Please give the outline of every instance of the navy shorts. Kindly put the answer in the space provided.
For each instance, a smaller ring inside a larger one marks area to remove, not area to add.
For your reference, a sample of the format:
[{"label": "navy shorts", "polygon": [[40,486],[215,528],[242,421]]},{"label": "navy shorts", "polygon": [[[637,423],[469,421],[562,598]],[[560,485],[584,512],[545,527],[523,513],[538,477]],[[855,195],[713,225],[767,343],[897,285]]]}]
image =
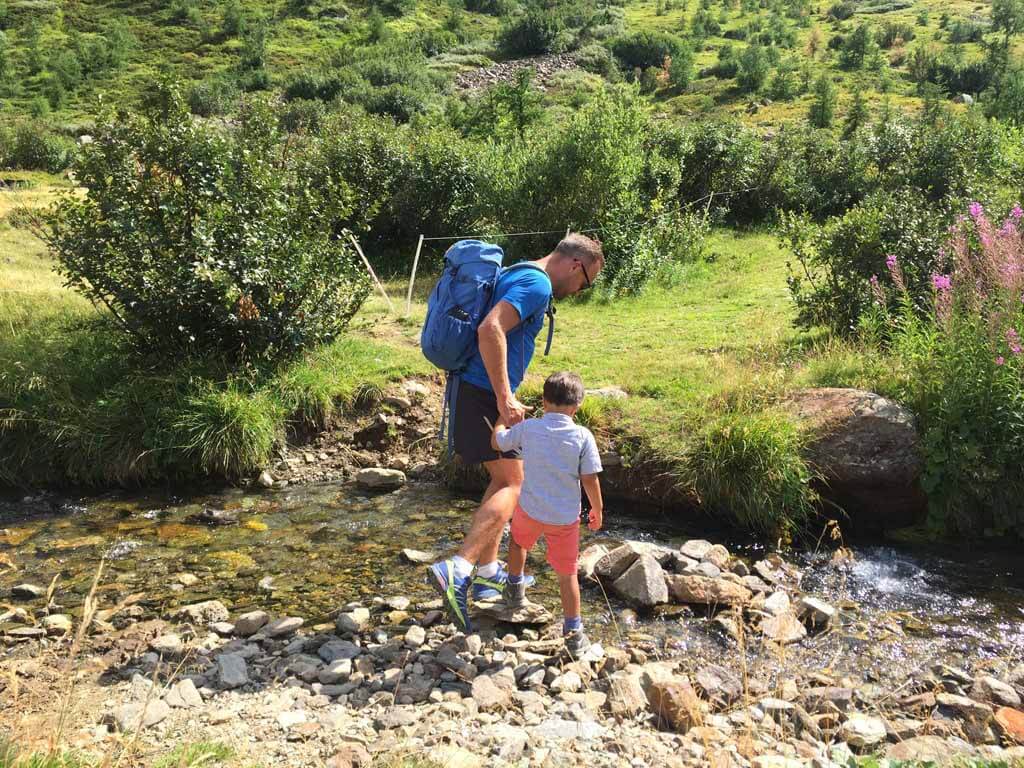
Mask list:
[{"label": "navy shorts", "polygon": [[455,451],[465,464],[476,464],[496,460],[500,458],[513,459],[521,458],[517,452],[498,452],[491,447],[491,429],[486,423],[495,424],[498,418],[496,395],[492,392],[460,380],[455,404],[454,415],[451,425]]}]

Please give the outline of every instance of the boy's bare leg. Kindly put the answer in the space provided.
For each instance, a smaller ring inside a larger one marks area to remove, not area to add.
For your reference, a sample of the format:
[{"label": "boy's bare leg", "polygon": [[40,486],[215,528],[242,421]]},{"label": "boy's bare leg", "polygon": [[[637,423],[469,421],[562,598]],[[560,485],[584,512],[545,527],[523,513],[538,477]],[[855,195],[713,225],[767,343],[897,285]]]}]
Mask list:
[{"label": "boy's bare leg", "polygon": [[527,551],[520,546],[513,540],[510,539],[507,559],[508,571],[509,575],[518,576],[524,574]]},{"label": "boy's bare leg", "polygon": [[580,617],[580,595],[578,579],[576,572],[568,575],[558,574],[558,579],[564,618],[569,619]]}]

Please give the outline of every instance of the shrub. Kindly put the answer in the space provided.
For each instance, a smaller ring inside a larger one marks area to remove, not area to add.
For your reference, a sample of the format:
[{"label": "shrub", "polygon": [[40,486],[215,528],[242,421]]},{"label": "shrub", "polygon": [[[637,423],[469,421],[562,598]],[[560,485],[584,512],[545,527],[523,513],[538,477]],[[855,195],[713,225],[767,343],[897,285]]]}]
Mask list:
[{"label": "shrub", "polygon": [[856,10],[856,4],[848,0],[843,0],[830,6],[828,12],[828,16],[838,21],[842,21],[852,17]]},{"label": "shrub", "polygon": [[986,92],[984,102],[985,114],[990,117],[994,117],[1020,127],[1024,127],[1024,68],[1015,68],[1003,75],[993,89]]},{"label": "shrub", "polygon": [[550,9],[531,2],[522,13],[508,18],[503,22],[498,38],[499,47],[509,56],[527,56],[559,52],[572,48],[576,38],[567,27],[564,14],[557,8]]},{"label": "shrub", "polygon": [[736,77],[739,70],[739,60],[734,47],[729,43],[727,43],[718,50],[718,60],[716,65],[712,69],[712,74],[716,77],[722,79],[730,79]]},{"label": "shrub", "polygon": [[40,122],[26,121],[16,125],[11,136],[5,143],[8,147],[0,159],[0,165],[20,170],[40,170],[52,173],[59,173],[69,166],[74,156],[76,146],[71,140],[52,132]]},{"label": "shrub", "polygon": [[620,75],[616,61],[612,54],[606,46],[598,43],[592,43],[579,49],[576,54],[576,61],[579,67],[587,71],[601,76],[613,82],[619,79]]},{"label": "shrub", "polygon": [[909,42],[914,39],[916,35],[914,27],[908,23],[902,22],[886,21],[878,32],[876,37],[879,46],[888,49]]},{"label": "shrub", "polygon": [[233,359],[275,358],[330,339],[341,332],[368,293],[368,281],[336,229],[349,211],[349,189],[326,178],[320,144],[287,142],[278,130],[276,116],[265,101],[248,101],[241,113],[238,128],[226,134],[192,121],[177,86],[164,84],[142,113],[107,118],[74,167],[80,184],[88,190],[85,197],[66,196],[47,217],[43,233],[68,284],[96,303],[107,307],[126,335],[142,350],[176,358],[188,352],[216,352]]},{"label": "shrub", "polygon": [[798,310],[796,323],[803,327],[826,326],[839,333],[851,333],[870,301],[863,288],[873,276],[884,275],[886,260],[895,257],[903,267],[903,278],[909,294],[918,306],[930,293],[929,277],[936,267],[936,259],[943,240],[944,216],[919,193],[904,189],[896,192],[875,192],[845,213],[820,225],[812,223],[808,218],[790,214],[783,216],[783,239],[792,250],[799,269],[790,267],[788,280],[790,291]]},{"label": "shrub", "polygon": [[[1024,535],[1024,518],[1019,501],[1024,490],[1024,465],[1020,460],[1024,447],[1024,354],[1021,337],[1024,332],[1024,245],[1019,228],[1023,212],[1018,204],[1001,224],[989,220],[981,205],[973,203],[968,216],[959,216],[949,244],[950,264],[931,275],[931,290],[924,314],[917,312],[913,295],[903,289],[900,262],[891,262],[893,291],[875,290],[878,311],[875,318],[891,336],[893,353],[908,369],[902,396],[919,414],[925,463],[922,483],[929,497],[929,523],[944,534]],[[892,293],[900,303],[895,310],[890,309]]]},{"label": "shrub", "polygon": [[233,38],[242,36],[246,30],[246,20],[244,9],[238,0],[226,0],[223,7],[222,12],[221,34],[227,38]]},{"label": "shrub", "polygon": [[853,32],[844,39],[839,54],[839,63],[842,68],[850,70],[862,68],[867,60],[873,56],[877,48],[870,26],[866,22],[860,24]]},{"label": "shrub", "polygon": [[643,31],[635,33],[617,40],[613,43],[612,50],[622,67],[628,71],[638,68],[642,70],[651,67],[662,67],[666,59],[674,56],[682,47],[682,41],[676,36],[667,33]]},{"label": "shrub", "polygon": [[515,5],[514,0],[464,0],[466,10],[500,17],[509,15],[513,10]]},{"label": "shrub", "polygon": [[738,61],[737,84],[743,92],[754,93],[760,91],[767,79],[770,69],[770,63],[767,51],[761,45],[751,44],[741,54]]},{"label": "shrub", "polygon": [[987,29],[986,25],[976,22],[964,20],[956,20],[947,29],[949,41],[954,44],[972,43],[982,42]]},{"label": "shrub", "polygon": [[693,71],[694,52],[689,46],[681,46],[671,58],[669,65],[669,81],[672,86],[679,90],[685,90],[689,85],[692,79]]},{"label": "shrub", "polygon": [[190,111],[194,114],[205,117],[228,114],[234,109],[240,96],[238,87],[229,78],[217,77],[193,84],[189,91],[188,100]]}]

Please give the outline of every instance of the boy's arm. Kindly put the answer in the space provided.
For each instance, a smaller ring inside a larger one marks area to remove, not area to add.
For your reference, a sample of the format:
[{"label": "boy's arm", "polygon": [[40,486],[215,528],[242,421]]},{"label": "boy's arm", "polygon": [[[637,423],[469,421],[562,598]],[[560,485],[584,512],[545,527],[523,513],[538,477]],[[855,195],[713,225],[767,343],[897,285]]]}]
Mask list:
[{"label": "boy's arm", "polygon": [[491,437],[491,445],[494,450],[503,452],[507,452],[519,450],[522,446],[523,432],[525,422],[520,422],[509,428],[505,428],[499,416],[498,424],[496,424]]},{"label": "boy's arm", "polygon": [[580,475],[580,480],[591,506],[588,526],[590,530],[596,531],[601,529],[603,522],[603,502],[599,478],[597,474]]},{"label": "boy's arm", "polygon": [[491,448],[496,451],[500,451],[501,449],[497,441],[499,432],[504,432],[506,428],[500,417],[493,426],[491,437]]}]

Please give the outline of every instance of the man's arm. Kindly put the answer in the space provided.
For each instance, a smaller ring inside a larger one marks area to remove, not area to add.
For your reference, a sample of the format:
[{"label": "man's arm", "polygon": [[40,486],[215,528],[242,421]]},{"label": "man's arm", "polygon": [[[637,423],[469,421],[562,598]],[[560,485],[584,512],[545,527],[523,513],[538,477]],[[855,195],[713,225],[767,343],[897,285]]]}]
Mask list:
[{"label": "man's arm", "polygon": [[599,478],[597,474],[580,475],[580,480],[591,506],[588,526],[590,530],[596,531],[601,529],[603,522],[603,502]]},{"label": "man's arm", "polygon": [[527,408],[517,400],[511,390],[507,360],[507,333],[519,325],[521,319],[515,307],[505,301],[499,301],[478,326],[478,347],[493,390],[496,396],[500,419],[505,425],[511,426],[525,419]]}]

